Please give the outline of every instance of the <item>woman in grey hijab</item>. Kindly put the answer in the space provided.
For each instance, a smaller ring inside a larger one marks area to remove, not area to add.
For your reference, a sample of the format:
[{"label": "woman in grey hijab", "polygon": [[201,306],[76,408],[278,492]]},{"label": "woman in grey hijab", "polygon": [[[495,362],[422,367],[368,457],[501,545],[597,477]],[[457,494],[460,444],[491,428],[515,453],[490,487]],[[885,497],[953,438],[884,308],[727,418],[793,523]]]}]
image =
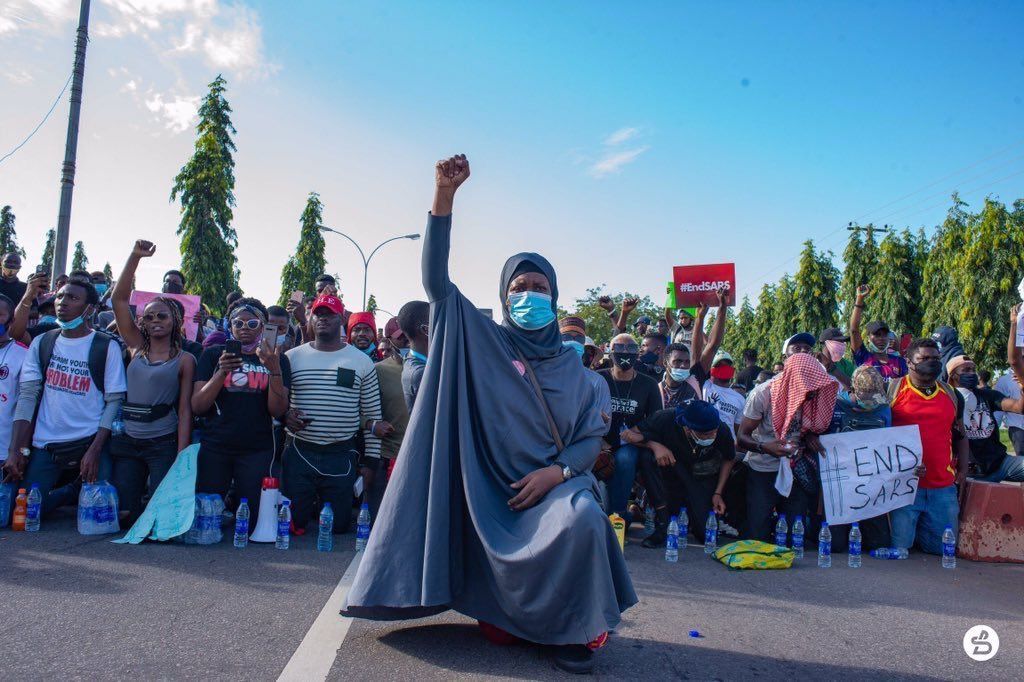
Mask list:
[{"label": "woman in grey hijab", "polygon": [[557,665],[577,673],[591,669],[593,654],[637,598],[615,535],[599,504],[596,482],[590,472],[606,428],[599,409],[599,395],[587,380],[576,353],[562,344],[556,320],[558,290],[554,270],[545,258],[529,252],[511,257],[502,270],[499,294],[503,304],[503,321],[497,326],[460,293],[448,276],[452,204],[455,191],[471,174],[465,156],[457,156],[437,163],[435,200],[428,222],[423,257],[423,282],[431,303],[430,350],[419,394],[395,468],[343,614],[374,619],[418,618],[452,609],[478,620],[490,639],[515,638],[550,646]]}]

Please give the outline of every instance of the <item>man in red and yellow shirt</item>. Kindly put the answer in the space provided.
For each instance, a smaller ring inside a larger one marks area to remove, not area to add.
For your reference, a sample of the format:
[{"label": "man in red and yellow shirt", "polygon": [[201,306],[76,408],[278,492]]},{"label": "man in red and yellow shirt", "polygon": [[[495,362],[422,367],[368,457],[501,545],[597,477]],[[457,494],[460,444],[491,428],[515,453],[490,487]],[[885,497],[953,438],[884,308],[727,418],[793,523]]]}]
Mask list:
[{"label": "man in red and yellow shirt", "polygon": [[916,541],[919,547],[927,553],[942,554],[942,533],[948,525],[957,528],[959,510],[957,488],[967,477],[969,446],[962,429],[963,399],[957,391],[938,381],[942,368],[938,344],[929,338],[915,340],[908,349],[909,375],[895,381],[889,390],[893,426],[918,425],[922,444],[922,463],[926,470],[919,480],[915,501],[910,505],[890,512],[893,547],[910,549]]}]

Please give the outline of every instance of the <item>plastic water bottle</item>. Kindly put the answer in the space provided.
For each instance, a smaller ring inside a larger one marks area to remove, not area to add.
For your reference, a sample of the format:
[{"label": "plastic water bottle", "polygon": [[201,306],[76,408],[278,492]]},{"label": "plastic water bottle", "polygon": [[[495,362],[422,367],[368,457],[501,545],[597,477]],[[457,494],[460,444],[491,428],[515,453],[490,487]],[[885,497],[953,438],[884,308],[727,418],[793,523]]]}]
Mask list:
[{"label": "plastic water bottle", "polygon": [[851,568],[860,568],[862,565],[862,535],[857,522],[853,522],[849,533],[848,552],[848,566]]},{"label": "plastic water bottle", "polygon": [[207,495],[209,500],[208,506],[209,510],[207,544],[216,544],[221,542],[223,538],[222,525],[223,521],[224,505],[223,501],[220,495],[216,494]]},{"label": "plastic water bottle", "polygon": [[775,527],[775,544],[781,547],[787,547],[788,524],[784,513],[779,515],[778,521]]},{"label": "plastic water bottle", "polygon": [[688,518],[687,509],[685,506],[680,508],[679,516],[677,518],[679,530],[679,537],[681,541],[680,546],[680,550],[684,549],[687,545],[688,531]]},{"label": "plastic water bottle", "polygon": [[880,548],[870,551],[870,554],[873,558],[885,560],[903,560],[909,557],[908,549],[904,548]]},{"label": "plastic water bottle", "polygon": [[291,515],[290,508],[290,501],[286,500],[282,502],[278,514],[278,523],[277,536],[275,546],[277,549],[286,550],[289,548]]},{"label": "plastic water bottle", "polygon": [[678,561],[679,538],[679,531],[677,517],[672,515],[668,527],[666,545],[665,558],[666,562],[675,563]]},{"label": "plastic water bottle", "polygon": [[819,534],[818,553],[818,568],[831,568],[831,533],[827,522],[822,522],[821,530]]},{"label": "plastic water bottle", "polygon": [[321,552],[330,552],[333,548],[333,530],[334,514],[330,503],[326,501],[320,514],[317,544],[317,550]]},{"label": "plastic water bottle", "polygon": [[115,436],[123,435],[125,431],[125,425],[123,419],[123,414],[121,409],[119,409],[118,413],[111,425],[111,434]]},{"label": "plastic water bottle", "polygon": [[652,534],[655,530],[655,511],[652,506],[647,506],[645,510],[645,519],[644,526],[646,534]]},{"label": "plastic water bottle", "polygon": [[41,509],[42,499],[41,493],[37,484],[32,484],[31,489],[27,497],[27,503],[25,525],[25,531],[32,532],[38,532],[40,529]]},{"label": "plastic water bottle", "polygon": [[364,551],[367,545],[370,532],[370,528],[371,518],[368,505],[367,503],[363,503],[360,508],[360,512],[357,518],[356,547],[356,552]]},{"label": "plastic water bottle", "polygon": [[248,545],[250,511],[247,498],[241,498],[240,504],[236,511],[235,518],[235,527],[233,543],[235,548],[244,548]]},{"label": "plastic water bottle", "polygon": [[804,527],[802,515],[797,515],[793,523],[792,530],[792,548],[795,554],[795,559],[802,559],[804,556]]},{"label": "plastic water bottle", "polygon": [[705,538],[704,553],[708,555],[713,554],[717,549],[718,523],[716,514],[713,510],[709,512],[705,529]]},{"label": "plastic water bottle", "polygon": [[947,525],[942,537],[942,564],[943,568],[953,569],[956,565],[956,558],[955,554],[956,548],[956,541],[954,532],[951,526]]}]

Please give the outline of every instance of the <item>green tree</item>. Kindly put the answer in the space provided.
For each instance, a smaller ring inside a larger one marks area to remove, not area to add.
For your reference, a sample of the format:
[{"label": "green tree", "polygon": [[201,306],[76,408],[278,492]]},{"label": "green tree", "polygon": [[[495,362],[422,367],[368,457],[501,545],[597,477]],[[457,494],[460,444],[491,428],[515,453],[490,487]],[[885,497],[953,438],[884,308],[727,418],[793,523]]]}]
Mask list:
[{"label": "green tree", "polygon": [[89,260],[84,249],[84,245],[82,241],[75,242],[75,244],[71,270],[84,270],[88,268]]},{"label": "green tree", "polygon": [[879,319],[888,323],[893,332],[898,334],[908,331],[914,333],[920,326],[920,309],[915,282],[920,278],[915,273],[915,260],[913,236],[906,230],[902,235],[892,231],[887,234],[880,244],[877,266],[871,283],[872,319]]},{"label": "green tree", "polygon": [[7,205],[0,208],[0,254],[16,253],[23,257],[25,256],[25,251],[17,243],[16,233],[15,229],[16,217],[12,210],[11,206]]},{"label": "green tree", "polygon": [[113,280],[113,274],[111,265],[108,261],[104,266],[103,271],[104,276],[106,277],[108,282]]},{"label": "green tree", "polygon": [[[839,302],[842,308],[841,313],[844,318],[848,318],[855,300],[857,287],[871,282],[877,258],[877,245],[875,239],[875,229],[872,223],[864,227],[853,225],[848,243],[843,253],[844,267],[840,285],[840,295]],[[870,301],[868,301],[864,312],[865,316],[869,316]],[[861,238],[862,231],[865,236]]]},{"label": "green tree", "polygon": [[968,223],[970,216],[966,209],[967,205],[955,193],[952,198],[953,202],[942,225],[938,228],[932,239],[923,271],[921,289],[923,302],[921,333],[929,336],[937,326],[956,325],[958,314],[966,302],[961,291],[955,288],[960,284],[956,271],[956,257],[968,241],[970,229]]},{"label": "green tree", "polygon": [[613,325],[607,313],[598,303],[599,298],[604,295],[609,295],[619,310],[622,300],[626,298],[639,298],[637,309],[630,315],[630,321],[635,321],[639,316],[646,315],[650,316],[652,320],[656,320],[664,316],[664,311],[649,296],[639,297],[628,292],[615,295],[606,294],[603,284],[597,287],[590,288],[583,297],[576,299],[573,311],[560,310],[560,315],[571,314],[581,317],[586,322],[587,334],[598,344],[607,343],[612,337]]},{"label": "green tree", "polygon": [[378,308],[378,304],[374,295],[371,293],[368,298],[366,306],[366,311],[372,314],[376,312]]},{"label": "green tree", "polygon": [[754,334],[754,328],[756,315],[748,297],[744,296],[735,319],[735,330],[730,330],[724,341],[729,347],[730,351],[735,357],[735,361],[738,368],[740,361],[739,355],[748,348],[757,349],[758,344]]},{"label": "green tree", "polygon": [[282,271],[282,285],[279,304],[284,305],[293,292],[299,290],[309,295],[315,291],[315,279],[325,271],[326,264],[325,255],[325,242],[319,227],[322,221],[323,205],[317,192],[310,192],[304,209],[300,217],[300,235],[295,254],[289,258]]},{"label": "green tree", "polygon": [[55,229],[51,229],[47,231],[47,236],[42,255],[40,266],[44,268],[47,272],[52,272],[56,233]]},{"label": "green tree", "polygon": [[795,298],[797,306],[797,325],[801,331],[808,331],[816,335],[825,329],[836,325],[837,316],[836,299],[839,286],[840,274],[832,262],[832,254],[828,252],[817,252],[812,241],[806,240],[801,254],[795,280]]},{"label": "green tree", "polygon": [[752,326],[751,343],[750,347],[757,351],[761,363],[769,365],[780,355],[779,347],[771,348],[772,327],[775,318],[776,286],[765,283],[760,292]]},{"label": "green tree", "polygon": [[814,331],[809,329],[797,329],[799,311],[796,298],[796,286],[792,277],[787,274],[779,282],[775,290],[775,299],[772,313],[771,330],[767,351],[769,357],[781,357],[783,342],[798,331]]},{"label": "green tree", "polygon": [[176,177],[170,199],[181,201],[181,219],[177,232],[180,237],[181,267],[191,293],[198,295],[216,314],[222,314],[227,294],[238,288],[237,260],[234,251],[238,243],[237,235],[231,224],[235,202],[232,152],[236,149],[231,136],[236,132],[230,120],[231,109],[224,96],[226,81],[219,75],[212,83],[200,109],[194,153]]}]

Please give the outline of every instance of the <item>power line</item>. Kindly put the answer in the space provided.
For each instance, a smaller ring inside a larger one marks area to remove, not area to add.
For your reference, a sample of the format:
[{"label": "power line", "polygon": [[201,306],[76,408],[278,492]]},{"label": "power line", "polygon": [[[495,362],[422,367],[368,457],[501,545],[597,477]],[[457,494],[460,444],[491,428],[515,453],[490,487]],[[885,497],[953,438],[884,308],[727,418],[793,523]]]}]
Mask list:
[{"label": "power line", "polygon": [[60,92],[50,108],[39,123],[23,141],[2,157],[0,157],[0,164],[14,154],[30,141],[30,140],[40,129],[48,119],[60,101],[62,96],[72,81],[73,73],[71,73]]}]

